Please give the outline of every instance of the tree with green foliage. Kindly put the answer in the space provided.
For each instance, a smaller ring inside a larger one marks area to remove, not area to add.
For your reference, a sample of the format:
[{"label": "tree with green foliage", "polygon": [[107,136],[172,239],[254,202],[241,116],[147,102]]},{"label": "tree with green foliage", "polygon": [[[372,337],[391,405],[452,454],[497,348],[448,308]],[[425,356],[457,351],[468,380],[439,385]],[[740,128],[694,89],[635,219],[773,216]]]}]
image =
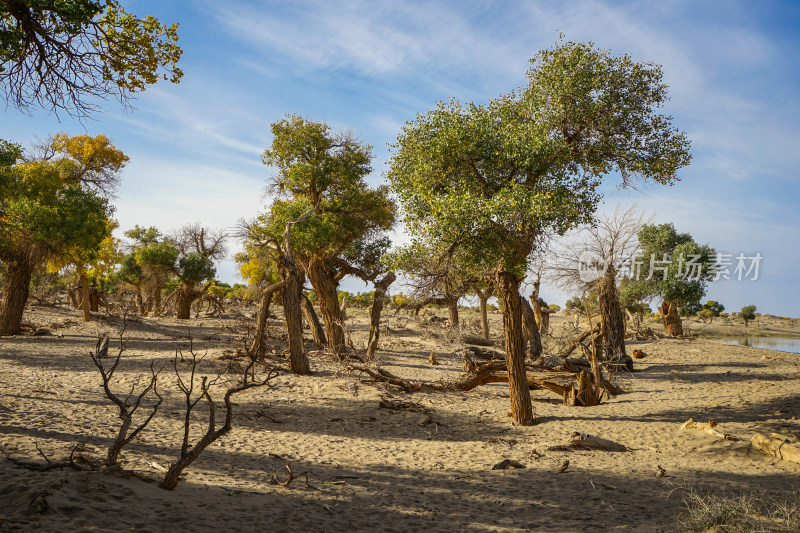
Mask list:
[{"label": "tree with green foliage", "polygon": [[127,231],[123,234],[134,241],[132,256],[136,266],[131,265],[127,258],[123,259],[121,279],[130,279],[133,286],[144,288],[145,299],[140,308],[140,314],[145,315],[152,314],[159,315],[162,311],[162,295],[166,282],[174,271],[180,252],[177,246],[167,238],[155,227],[141,227],[137,225],[132,229]]},{"label": "tree with green foliage", "polygon": [[704,309],[708,309],[711,313],[713,317],[719,317],[725,309],[724,305],[716,301],[708,300],[703,306]]},{"label": "tree with green foliage", "polygon": [[700,318],[703,323],[712,323],[714,315],[713,314],[710,309],[704,308],[697,313],[698,318]]},{"label": "tree with green foliage", "polygon": [[[87,161],[61,154],[57,157],[23,159],[23,153],[19,146],[0,140],[0,259],[5,264],[7,275],[0,310],[0,335],[12,335],[18,333],[29,292],[31,277],[35,269],[49,260],[63,257],[79,250],[82,261],[93,261],[104,239],[110,235],[112,208],[85,180],[92,175],[86,168]],[[122,167],[122,157],[111,160],[100,158],[93,164],[105,168],[115,175]]]},{"label": "tree with green foliage", "polygon": [[667,184],[675,182],[677,170],[689,162],[689,141],[657,109],[666,101],[667,91],[658,65],[634,62],[629,56],[616,57],[589,44],[562,42],[537,54],[528,73],[528,85],[514,93],[503,95],[484,104],[462,104],[454,100],[442,103],[405,125],[394,146],[388,176],[406,214],[406,226],[416,240],[460,248],[481,271],[492,272],[492,280],[502,306],[512,417],[519,424],[532,424],[533,414],[526,378],[521,303],[518,289],[527,269],[527,260],[541,238],[552,233],[561,234],[578,224],[589,222],[600,198],[598,187],[603,177],[617,171],[627,186],[637,179]]},{"label": "tree with green foliage", "polygon": [[695,242],[689,233],[678,233],[673,224],[645,225],[638,235],[641,251],[635,263],[641,267],[635,277],[625,279],[621,287],[626,301],[648,301],[658,297],[663,301],[659,309],[664,328],[670,335],[679,336],[683,334],[682,324],[679,313],[681,307],[690,304],[696,305],[699,311],[699,302],[704,295],[709,281],[713,276],[711,266],[716,255],[716,251],[707,244],[702,245]]},{"label": "tree with green foliage", "polygon": [[738,317],[743,319],[746,328],[748,326],[748,322],[756,319],[756,305],[748,305],[744,306],[738,314]]},{"label": "tree with green foliage", "polygon": [[410,291],[411,297],[421,306],[432,304],[446,306],[449,313],[451,330],[458,332],[460,327],[458,308],[458,301],[472,290],[473,283],[477,281],[477,276],[470,271],[468,262],[453,248],[434,247],[432,243],[422,243],[417,241],[409,244],[388,254],[386,259],[391,269],[405,274],[405,284]]},{"label": "tree with green foliage", "polygon": [[[179,283],[175,293],[177,311],[176,318],[181,319],[189,319],[192,303],[203,296],[211,287],[216,270],[212,261],[222,259],[226,254],[225,242],[228,235],[222,230],[214,231],[204,227],[198,223],[186,225],[168,239],[179,249],[180,254],[173,268]],[[209,281],[200,289],[195,288],[207,279]]]},{"label": "tree with green foliage", "polygon": [[[386,186],[370,188],[364,179],[371,171],[371,147],[361,144],[351,134],[334,134],[326,124],[309,120],[295,115],[290,115],[272,125],[273,143],[264,153],[263,162],[277,169],[271,188],[278,196],[257,223],[262,229],[264,239],[281,248],[281,259],[286,266],[295,256],[316,293],[324,321],[328,350],[338,356],[345,348],[343,321],[337,295],[338,284],[345,275],[356,275],[369,282],[384,268],[380,259],[390,243],[383,233],[393,226],[395,218],[395,207]],[[288,256],[283,237],[290,226],[292,256]],[[292,298],[284,298],[284,305],[293,301],[295,288],[286,287],[284,296],[292,290]],[[285,267],[284,279],[290,278]]]},{"label": "tree with green foliage", "polygon": [[178,44],[178,24],[164,25],[152,16],[140,18],[125,11],[117,0],[0,0],[0,88],[7,104],[25,111],[37,106],[56,113],[60,111],[83,118],[98,110],[97,100],[115,96],[125,107],[133,96],[161,78],[177,84],[184,73],[177,67],[182,52]]}]

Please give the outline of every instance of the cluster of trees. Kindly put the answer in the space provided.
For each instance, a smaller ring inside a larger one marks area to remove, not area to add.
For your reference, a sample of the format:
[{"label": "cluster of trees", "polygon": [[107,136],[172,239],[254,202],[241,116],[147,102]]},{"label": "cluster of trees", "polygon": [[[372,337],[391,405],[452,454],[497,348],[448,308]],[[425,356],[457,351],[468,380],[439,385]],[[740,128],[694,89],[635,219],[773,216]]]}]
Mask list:
[{"label": "cluster of trees", "polygon": [[[533,261],[550,237],[591,222],[601,196],[601,182],[610,175],[621,177],[622,188],[640,182],[670,185],[678,181],[678,171],[690,162],[689,141],[659,109],[668,98],[660,67],[597,49],[592,43],[561,42],[535,55],[524,87],[482,103],[443,102],[404,125],[392,150],[386,185],[372,187],[365,181],[371,170],[372,149],[347,132],[334,132],[325,124],[292,114],[272,125],[273,140],[262,161],[276,170],[270,186],[275,198],[263,214],[240,223],[244,249],[238,256],[244,277],[262,288],[254,349],[259,347],[273,293],[282,303],[287,327],[292,371],[306,374],[310,369],[303,344],[301,318],[310,305],[305,290],[312,289],[320,308],[328,351],[343,358],[348,353],[337,288],[348,274],[373,283],[370,348],[376,347],[381,307],[397,270],[415,281],[413,300],[448,305],[453,327],[458,327],[458,299],[467,294],[478,295],[485,315],[487,298],[495,295],[501,305],[513,420],[520,424],[532,423],[533,414],[524,367],[526,341],[535,353],[536,319],[550,310],[538,297],[538,278],[534,285],[533,308],[519,292]],[[91,109],[91,97],[113,95],[123,100],[157,80],[159,72],[172,81],[180,79],[176,27],[126,14],[115,0],[35,3],[0,0],[0,78],[7,102],[23,109],[33,104],[83,113]],[[40,157],[24,157],[18,146],[4,142],[1,154],[0,256],[6,266],[7,281],[0,310],[0,334],[17,331],[32,272],[38,265],[50,261],[86,270],[99,259],[102,241],[111,237],[113,210],[107,199],[127,158],[99,137],[89,152],[71,149],[72,138],[57,138]],[[179,316],[184,317],[191,302],[208,288],[221,247],[198,227],[166,238],[155,228],[136,228],[127,234],[134,242],[132,250],[120,260],[119,276],[140,294],[140,312],[156,308],[163,288],[172,280]],[[619,326],[624,323],[621,302],[661,297],[665,326],[680,334],[678,309],[701,293],[707,280],[680,284],[672,273],[667,279],[634,280],[617,286],[614,266],[587,288],[597,296],[609,358],[625,353]],[[644,256],[683,253],[713,254],[670,225],[650,225],[638,233],[639,250]],[[389,232],[401,208],[412,243],[389,254]],[[631,248],[614,238],[610,247],[600,249],[612,265]],[[88,138],[74,145],[91,146]]]}]

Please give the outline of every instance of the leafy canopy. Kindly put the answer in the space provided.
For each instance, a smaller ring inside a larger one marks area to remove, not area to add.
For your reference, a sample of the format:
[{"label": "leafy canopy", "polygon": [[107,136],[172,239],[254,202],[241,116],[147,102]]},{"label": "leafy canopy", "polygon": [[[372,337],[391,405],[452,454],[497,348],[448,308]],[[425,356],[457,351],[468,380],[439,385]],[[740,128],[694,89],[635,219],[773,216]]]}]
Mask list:
[{"label": "leafy canopy", "polygon": [[657,225],[645,225],[639,233],[641,252],[636,261],[641,264],[641,272],[637,279],[625,279],[621,286],[623,300],[649,300],[656,297],[679,306],[686,306],[690,313],[699,311],[701,298],[705,295],[708,282],[714,277],[710,267],[716,255],[716,251],[707,244],[702,245],[695,242],[689,233],[678,233],[672,223]]},{"label": "leafy canopy", "polygon": [[257,240],[281,241],[287,222],[300,217],[310,209],[315,208],[313,215],[293,227],[291,236],[293,249],[301,257],[315,256],[322,259],[360,262],[361,266],[370,267],[376,262],[388,246],[388,240],[381,234],[393,226],[396,208],[385,185],[370,189],[364,178],[371,172],[371,147],[360,143],[349,134],[335,134],[326,124],[312,121],[295,115],[290,115],[272,125],[273,141],[271,147],[263,153],[263,162],[276,168],[278,172],[272,182],[272,190],[278,193],[268,211],[259,218],[255,228]]},{"label": "leafy canopy", "polygon": [[0,151],[3,161],[0,185],[3,194],[0,203],[0,259],[7,261],[19,261],[24,259],[34,265],[49,259],[56,260],[78,254],[83,262],[90,262],[96,258],[103,240],[111,235],[113,209],[106,200],[94,191],[82,187],[80,182],[74,181],[72,172],[58,161],[52,160],[18,161],[24,155],[17,145],[3,142]]},{"label": "leafy canopy", "polygon": [[435,108],[405,125],[394,147],[388,177],[405,211],[407,228],[418,241],[439,241],[463,248],[481,270],[499,267],[523,276],[527,257],[545,232],[561,233],[578,224],[588,222],[600,198],[597,189],[603,176],[615,171],[621,175],[624,186],[639,180],[670,184],[677,180],[676,170],[689,163],[689,143],[684,134],[671,127],[670,118],[656,112],[666,99],[667,87],[662,83],[660,67],[647,63],[634,63],[629,56],[615,57],[589,44],[567,42],[543,51],[533,59],[526,87],[483,104],[463,104],[454,100],[439,103]]}]

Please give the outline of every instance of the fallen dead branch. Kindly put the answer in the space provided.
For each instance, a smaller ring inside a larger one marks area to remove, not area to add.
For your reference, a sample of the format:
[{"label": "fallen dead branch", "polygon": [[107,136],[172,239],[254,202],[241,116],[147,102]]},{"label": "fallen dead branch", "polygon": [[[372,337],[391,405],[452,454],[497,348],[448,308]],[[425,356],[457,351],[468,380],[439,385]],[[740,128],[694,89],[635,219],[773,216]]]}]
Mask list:
[{"label": "fallen dead branch", "polygon": [[691,418],[680,426],[680,430],[700,430],[713,436],[727,440],[738,440],[737,438],[726,432],[712,419],[707,423],[698,423]]},{"label": "fallen dead branch", "polygon": [[[456,390],[466,392],[482,385],[493,383],[508,383],[508,374],[505,359],[494,358],[486,361],[474,361],[467,353],[465,348],[464,356],[466,372],[459,378],[451,382],[431,384],[407,380],[378,367],[371,367],[364,365],[349,365],[346,369],[369,375],[375,381],[385,383],[398,387],[406,392],[415,392],[423,390],[434,391]],[[528,388],[536,390],[549,390],[563,397],[566,405],[597,405],[588,400],[589,397],[600,397],[595,391],[593,374],[589,371],[580,368],[577,372],[536,365],[526,364]],[[603,377],[602,382],[602,391],[612,396],[622,391]],[[486,350],[482,348],[468,347],[469,351]],[[490,356],[501,355],[498,351]]]},{"label": "fallen dead branch", "polygon": [[800,463],[800,448],[788,444],[786,438],[773,433],[770,437],[757,433],[752,438],[751,443],[753,447],[779,459],[789,461],[796,463]]},{"label": "fallen dead branch", "polygon": [[291,462],[287,462],[284,467],[288,473],[288,478],[284,482],[279,481],[276,471],[273,468],[272,473],[272,480],[273,484],[276,484],[284,487],[288,487],[292,481],[304,476],[306,487],[311,488],[315,488],[310,485],[308,477],[309,471],[305,471],[295,474],[292,469]]},{"label": "fallen dead branch", "polygon": [[576,448],[581,449],[590,449],[604,451],[628,451],[625,446],[616,442],[589,434],[578,432],[572,432],[569,443],[562,445],[550,446],[548,450],[559,451]]}]

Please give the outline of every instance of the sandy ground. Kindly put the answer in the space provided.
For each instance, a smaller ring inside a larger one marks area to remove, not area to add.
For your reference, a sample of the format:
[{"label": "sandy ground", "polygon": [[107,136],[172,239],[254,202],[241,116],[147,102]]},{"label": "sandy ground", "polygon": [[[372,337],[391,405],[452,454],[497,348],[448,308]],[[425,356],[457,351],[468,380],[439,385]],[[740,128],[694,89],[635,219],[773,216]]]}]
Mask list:
[{"label": "sandy ground", "polygon": [[[37,473],[0,458],[0,531],[490,531],[674,531],[687,486],[732,489],[764,488],[768,495],[787,498],[800,487],[800,465],[772,458],[748,446],[753,431],[799,437],[800,424],[800,355],[725,345],[703,338],[630,341],[629,348],[642,348],[647,356],[636,364],[636,372],[619,379],[627,392],[592,408],[566,407],[554,393],[533,390],[536,425],[521,428],[510,423],[507,384],[488,385],[467,393],[439,392],[406,394],[344,373],[339,364],[315,351],[311,356],[314,375],[299,377],[283,371],[270,388],[247,391],[235,398],[234,428],[190,466],[178,488],[171,493],[138,478],[112,473],[63,469]],[[115,409],[102,393],[100,377],[88,355],[101,332],[118,336],[121,320],[108,317],[84,324],[73,309],[41,306],[27,311],[25,319],[52,334],[0,338],[0,443],[11,457],[45,463],[36,446],[54,460],[65,457],[76,443],[86,441],[85,456],[102,460],[119,424]],[[186,353],[190,334],[197,353],[207,354],[200,369],[209,376],[224,370],[240,336],[239,325],[253,322],[248,316],[188,320],[141,318],[127,322],[127,347],[111,387],[124,392],[154,363],[171,362],[178,347]],[[462,364],[453,353],[459,348],[438,325],[423,326],[410,319],[392,316],[379,356],[382,366],[404,377],[435,382],[456,377]],[[169,365],[160,379],[164,403],[153,423],[123,453],[124,467],[158,478],[158,468],[174,461],[180,445],[183,410]],[[621,442],[629,451],[552,451],[548,447],[566,443],[574,430]],[[713,419],[740,440],[722,440],[698,431],[680,431],[679,426],[690,417],[702,421]],[[800,335],[797,321],[761,319],[746,332],[765,330]],[[706,334],[740,333],[742,326],[715,321],[710,327],[691,321],[688,329]],[[396,411],[379,407],[380,396],[419,403],[419,410]],[[308,471],[309,486],[301,478],[284,487],[273,483],[273,470],[283,482],[287,461],[295,472]],[[365,312],[353,313],[355,343],[363,342]],[[491,470],[503,458],[521,462],[525,469]],[[270,330],[276,352],[285,350],[280,326]],[[492,315],[493,334],[499,339],[500,315]],[[440,366],[427,363],[431,350],[436,352]],[[567,458],[570,466],[563,474],[556,469]],[[474,313],[463,320],[474,325]],[[554,318],[556,329],[566,321]],[[656,476],[659,465],[667,475]]]}]

